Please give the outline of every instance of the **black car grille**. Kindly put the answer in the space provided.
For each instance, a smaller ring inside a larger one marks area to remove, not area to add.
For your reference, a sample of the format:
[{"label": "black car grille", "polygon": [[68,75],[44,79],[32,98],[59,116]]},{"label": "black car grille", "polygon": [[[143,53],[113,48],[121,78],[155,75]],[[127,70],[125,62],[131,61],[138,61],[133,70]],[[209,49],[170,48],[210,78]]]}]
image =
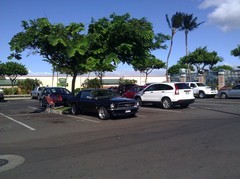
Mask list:
[{"label": "black car grille", "polygon": [[133,107],[135,104],[135,102],[119,102],[117,108],[126,108]]}]

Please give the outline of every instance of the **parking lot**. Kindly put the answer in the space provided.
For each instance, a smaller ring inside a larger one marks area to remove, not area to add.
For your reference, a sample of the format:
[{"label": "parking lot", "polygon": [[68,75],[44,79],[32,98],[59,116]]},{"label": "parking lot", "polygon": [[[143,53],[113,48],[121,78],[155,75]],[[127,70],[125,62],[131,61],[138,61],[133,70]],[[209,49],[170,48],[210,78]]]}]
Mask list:
[{"label": "parking lot", "polygon": [[136,116],[131,118],[116,118],[108,120],[99,120],[96,116],[88,114],[78,115],[51,113],[40,107],[37,100],[10,100],[0,104],[0,155],[4,155],[11,154],[21,156],[26,160],[22,164],[13,169],[2,172],[0,167],[0,174],[5,178],[13,178],[17,175],[21,178],[102,178],[219,178],[229,177],[234,178],[240,178],[239,166],[240,164],[240,145],[238,141],[240,134],[240,99],[220,99],[208,98],[206,99],[198,99],[188,108],[183,109],[177,107],[171,110],[166,110],[162,109],[158,106],[145,106],[140,108]]}]

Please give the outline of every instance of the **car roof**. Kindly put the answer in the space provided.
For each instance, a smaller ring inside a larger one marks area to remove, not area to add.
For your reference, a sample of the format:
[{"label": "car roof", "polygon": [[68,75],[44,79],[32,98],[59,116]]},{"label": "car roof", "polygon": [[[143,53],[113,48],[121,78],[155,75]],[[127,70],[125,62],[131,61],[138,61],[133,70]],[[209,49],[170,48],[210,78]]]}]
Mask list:
[{"label": "car roof", "polygon": [[107,91],[113,91],[111,89],[99,88],[86,88],[88,89],[84,89],[80,91],[101,91],[99,90],[104,91],[102,90]]}]

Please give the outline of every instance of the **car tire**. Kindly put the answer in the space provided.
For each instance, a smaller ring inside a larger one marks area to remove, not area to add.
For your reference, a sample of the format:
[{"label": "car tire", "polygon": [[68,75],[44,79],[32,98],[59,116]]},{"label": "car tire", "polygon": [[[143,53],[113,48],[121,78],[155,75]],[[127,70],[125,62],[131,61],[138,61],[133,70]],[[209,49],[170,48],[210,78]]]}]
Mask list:
[{"label": "car tire", "polygon": [[163,98],[162,101],[162,107],[165,109],[171,109],[173,106],[171,100],[168,98]]},{"label": "car tire", "polygon": [[200,91],[198,96],[200,96],[198,97],[202,99],[206,97],[205,93],[202,91]]},{"label": "car tire", "polygon": [[46,107],[46,106],[43,101],[44,100],[40,99],[40,106],[42,107]]},{"label": "car tire", "polygon": [[142,106],[142,101],[140,97],[136,97],[138,98],[135,98],[137,102],[137,106]]},{"label": "car tire", "polygon": [[109,119],[110,116],[108,111],[107,111],[105,107],[101,106],[102,107],[99,107],[98,111],[98,115],[101,120],[104,120]]},{"label": "car tire", "polygon": [[72,105],[71,106],[71,112],[73,115],[77,115],[79,113],[76,105],[74,104]]},{"label": "car tire", "polygon": [[228,97],[226,93],[221,93],[220,97],[221,99],[225,99],[228,98]]}]

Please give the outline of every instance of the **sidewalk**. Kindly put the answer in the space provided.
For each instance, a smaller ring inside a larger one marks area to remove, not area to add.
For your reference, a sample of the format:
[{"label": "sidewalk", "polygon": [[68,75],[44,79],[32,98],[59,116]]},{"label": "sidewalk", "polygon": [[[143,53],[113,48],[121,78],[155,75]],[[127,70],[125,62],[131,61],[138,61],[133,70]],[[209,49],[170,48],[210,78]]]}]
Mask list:
[{"label": "sidewalk", "polygon": [[31,99],[31,96],[28,94],[24,95],[4,95],[4,99],[7,100],[12,100],[25,99]]}]

